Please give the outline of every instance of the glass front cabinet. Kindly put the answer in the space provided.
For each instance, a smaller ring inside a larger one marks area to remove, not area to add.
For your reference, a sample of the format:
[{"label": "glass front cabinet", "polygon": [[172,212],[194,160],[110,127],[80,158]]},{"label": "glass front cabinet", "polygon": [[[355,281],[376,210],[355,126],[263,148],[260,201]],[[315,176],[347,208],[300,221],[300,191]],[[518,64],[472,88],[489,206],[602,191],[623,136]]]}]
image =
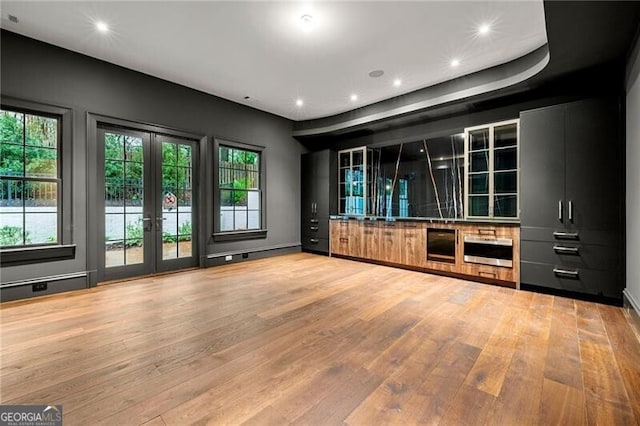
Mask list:
[{"label": "glass front cabinet", "polygon": [[339,174],[339,214],[344,215],[366,215],[371,213],[371,193],[370,193],[372,173],[373,151],[365,147],[359,147],[338,152]]},{"label": "glass front cabinet", "polygon": [[519,146],[518,142],[519,128],[519,119],[473,127],[465,129],[465,187],[466,201],[465,218],[504,218],[517,219],[519,215],[519,201],[518,197],[519,179]]}]

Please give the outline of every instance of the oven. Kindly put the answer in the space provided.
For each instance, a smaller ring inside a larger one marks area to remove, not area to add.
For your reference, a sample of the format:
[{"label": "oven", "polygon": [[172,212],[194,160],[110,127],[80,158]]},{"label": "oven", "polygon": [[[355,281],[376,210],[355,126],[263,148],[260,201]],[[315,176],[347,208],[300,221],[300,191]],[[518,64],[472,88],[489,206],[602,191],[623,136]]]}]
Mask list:
[{"label": "oven", "polygon": [[511,268],[513,265],[513,240],[508,238],[503,238],[485,237],[474,235],[465,235],[464,240],[464,261],[468,263],[474,263],[498,266]]}]

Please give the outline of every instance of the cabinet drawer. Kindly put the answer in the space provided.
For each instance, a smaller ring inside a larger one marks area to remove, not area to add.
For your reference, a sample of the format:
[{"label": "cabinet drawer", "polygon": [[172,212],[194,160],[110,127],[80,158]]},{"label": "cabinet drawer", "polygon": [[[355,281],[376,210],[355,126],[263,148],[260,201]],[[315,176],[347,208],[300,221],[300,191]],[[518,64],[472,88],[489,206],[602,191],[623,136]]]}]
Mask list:
[{"label": "cabinet drawer", "polygon": [[521,240],[536,241],[549,241],[547,242],[558,241],[567,242],[572,241],[589,244],[615,246],[619,244],[620,240],[619,234],[609,231],[597,231],[586,229],[565,229],[561,227],[555,228],[546,228],[530,227],[522,226],[520,235]]},{"label": "cabinet drawer", "polygon": [[329,243],[327,238],[321,238],[310,236],[305,236],[302,240],[302,248],[304,249],[316,251],[326,253],[328,253],[329,249]]},{"label": "cabinet drawer", "polygon": [[489,265],[476,264],[464,262],[459,271],[467,275],[491,279],[511,282],[515,282],[514,269]]},{"label": "cabinet drawer", "polygon": [[583,268],[601,270],[618,270],[621,266],[621,259],[618,247],[612,247],[596,245],[582,244],[570,241],[558,241],[553,242],[539,241],[521,241],[521,260],[536,263],[543,263],[578,268]]},{"label": "cabinet drawer", "polygon": [[551,264],[528,262],[521,262],[520,276],[521,284],[526,284],[581,293],[587,294],[598,295],[619,299],[622,295],[622,289],[620,271],[607,271],[579,268],[574,268],[559,266]]},{"label": "cabinet drawer", "polygon": [[303,234],[316,235],[321,238],[328,238],[329,230],[329,226],[327,220],[318,219],[314,221],[308,220],[310,221],[303,222],[302,226]]}]

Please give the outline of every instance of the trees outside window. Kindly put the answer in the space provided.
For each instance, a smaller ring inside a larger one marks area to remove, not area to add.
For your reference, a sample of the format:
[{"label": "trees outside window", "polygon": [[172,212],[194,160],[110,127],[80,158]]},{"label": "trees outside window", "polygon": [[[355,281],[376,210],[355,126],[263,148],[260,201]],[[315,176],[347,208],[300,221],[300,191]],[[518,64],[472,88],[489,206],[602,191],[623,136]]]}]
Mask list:
[{"label": "trees outside window", "polygon": [[60,146],[60,118],[56,117],[2,108],[0,112],[0,247],[15,247],[50,244],[58,244],[60,240],[60,212],[61,174],[59,150]]},{"label": "trees outside window", "polygon": [[219,232],[250,230],[258,230],[262,228],[261,217],[262,194],[260,169],[261,165],[260,152],[223,145],[218,146],[218,166],[219,176],[218,185],[220,210]]}]

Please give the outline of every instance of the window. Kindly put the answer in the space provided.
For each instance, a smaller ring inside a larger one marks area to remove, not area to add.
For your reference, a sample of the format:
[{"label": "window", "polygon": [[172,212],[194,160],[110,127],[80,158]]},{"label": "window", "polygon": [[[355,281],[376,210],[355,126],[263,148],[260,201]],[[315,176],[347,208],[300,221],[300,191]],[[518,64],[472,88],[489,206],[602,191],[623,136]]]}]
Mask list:
[{"label": "window", "polygon": [[471,128],[465,130],[466,142],[465,148],[467,163],[466,171],[467,217],[492,218],[518,218],[518,120],[509,121]]},{"label": "window", "polygon": [[61,232],[61,177],[60,156],[61,134],[60,116],[10,109],[3,106],[0,112],[0,247],[20,247],[62,243]]},{"label": "window", "polygon": [[224,234],[244,234],[244,237],[261,237],[266,236],[264,217],[264,149],[260,147],[221,140],[216,142],[217,166],[218,171],[216,188],[218,195],[214,204],[218,213],[218,218],[215,228],[215,232],[220,239],[224,239]]}]

